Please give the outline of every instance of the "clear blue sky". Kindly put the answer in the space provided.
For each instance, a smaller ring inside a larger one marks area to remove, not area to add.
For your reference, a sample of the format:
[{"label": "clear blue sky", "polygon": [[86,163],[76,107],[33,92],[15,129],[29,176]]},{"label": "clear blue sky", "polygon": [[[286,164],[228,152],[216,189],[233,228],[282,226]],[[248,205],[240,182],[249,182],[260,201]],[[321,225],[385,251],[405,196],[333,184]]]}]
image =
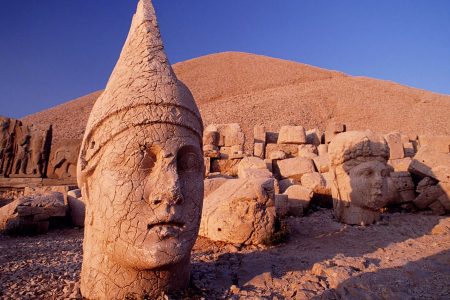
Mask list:
[{"label": "clear blue sky", "polygon": [[[154,0],[162,33],[169,59],[174,63],[207,54],[225,51],[243,51],[301,62],[354,75],[371,77],[395,81],[407,85],[450,95],[450,0],[442,0],[268,0]],[[0,115],[19,117],[42,110],[103,88],[115,64],[128,31],[137,0],[0,0]]]}]

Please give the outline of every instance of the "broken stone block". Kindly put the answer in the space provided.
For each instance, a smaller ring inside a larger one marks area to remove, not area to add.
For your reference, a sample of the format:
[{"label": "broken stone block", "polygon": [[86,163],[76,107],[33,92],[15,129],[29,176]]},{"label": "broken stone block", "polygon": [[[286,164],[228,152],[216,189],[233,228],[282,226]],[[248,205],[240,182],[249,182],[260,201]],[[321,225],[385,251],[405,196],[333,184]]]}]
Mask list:
[{"label": "broken stone block", "polygon": [[276,213],[277,217],[282,218],[286,217],[288,213],[288,195],[280,194],[275,194],[275,203]]},{"label": "broken stone block", "polygon": [[253,152],[254,156],[264,159],[265,155],[265,144],[263,143],[256,142],[254,145],[254,150]]},{"label": "broken stone block", "polygon": [[408,171],[414,174],[425,177],[425,176],[430,177],[442,182],[450,182],[450,154],[438,152],[431,148],[427,146],[422,146],[415,156],[410,165]]},{"label": "broken stone block", "polygon": [[256,126],[254,126],[254,143],[260,143],[265,144],[266,142],[266,130],[264,126],[258,125]]},{"label": "broken stone block", "polygon": [[211,178],[206,178],[204,181],[204,198],[208,197],[210,194],[216,190],[226,182],[231,179],[233,179],[232,177],[219,175]]},{"label": "broken stone block", "polygon": [[70,214],[71,220],[71,222],[73,226],[84,227],[85,215],[85,204],[82,197],[80,188],[76,190],[69,191],[67,195]]},{"label": "broken stone block", "polygon": [[220,133],[217,131],[205,131],[203,137],[203,144],[204,146],[208,145],[212,145],[217,147],[219,146],[220,138]]},{"label": "broken stone block", "polygon": [[419,139],[419,143],[421,147],[428,147],[434,150],[435,151],[442,153],[449,153],[450,151],[450,136],[448,135],[439,135],[435,136],[427,135],[421,135],[417,138]]},{"label": "broken stone block", "polygon": [[282,126],[280,130],[277,143],[280,144],[305,144],[306,142],[306,134],[305,129],[301,126]]},{"label": "broken stone block", "polygon": [[344,124],[332,121],[331,123],[330,121],[326,127],[325,134],[325,143],[328,144],[329,144],[334,137],[338,134],[346,131],[346,125],[344,125]]},{"label": "broken stone block", "polygon": [[266,163],[261,159],[257,157],[244,157],[240,162],[238,166],[238,177],[241,178],[246,178],[248,175],[248,170],[253,169],[257,169],[264,170],[270,174],[269,177],[273,176],[272,175],[267,168]]},{"label": "broken stone block", "polygon": [[420,209],[426,209],[431,204],[436,201],[438,201],[438,199],[443,193],[443,192],[439,186],[435,185],[433,186],[429,186],[424,189],[423,190],[416,198],[413,202],[416,207]]},{"label": "broken stone block", "polygon": [[313,190],[313,193],[321,195],[331,195],[331,189],[327,184],[326,180],[325,179],[321,174],[317,172],[313,172],[313,173],[304,174],[301,179],[301,184],[302,186],[307,188]]},{"label": "broken stone block", "polygon": [[390,176],[392,181],[394,185],[395,190],[397,193],[397,197],[390,202],[394,204],[401,204],[413,201],[416,197],[415,192],[415,188],[414,183],[411,176],[409,172],[392,172]]},{"label": "broken stone block", "polygon": [[223,146],[230,147],[234,145],[244,145],[245,137],[239,124],[235,123],[228,124],[212,124],[206,127],[205,131],[217,131],[220,135],[219,142],[218,146],[222,147]]},{"label": "broken stone block", "polygon": [[237,168],[240,161],[239,159],[215,159],[213,160],[212,161],[211,168],[211,172],[214,173],[219,173],[225,175],[236,177],[238,174],[238,168]]},{"label": "broken stone block", "polygon": [[308,207],[314,192],[310,189],[299,185],[293,185],[288,188],[283,194],[288,196],[288,214],[294,216],[298,217],[303,216],[304,212]]},{"label": "broken stone block", "polygon": [[318,156],[317,155],[318,151],[316,146],[315,145],[305,144],[301,144],[303,145],[298,145],[298,156],[300,157],[309,158],[311,159]]},{"label": "broken stone block", "polygon": [[403,143],[403,145],[405,157],[410,157],[410,158],[415,156],[416,151],[415,150],[414,144],[411,142],[405,142],[407,143]]},{"label": "broken stone block", "polygon": [[274,151],[270,153],[270,155],[269,159],[274,160],[282,160],[287,158],[287,154],[283,151]]},{"label": "broken stone block", "polygon": [[211,172],[211,158],[209,157],[204,157],[204,161],[205,171],[204,176],[207,177],[208,177]]},{"label": "broken stone block", "polygon": [[279,174],[283,178],[291,178],[300,181],[302,176],[307,173],[311,173],[315,171],[314,163],[311,159],[299,157],[294,158],[277,161],[276,164],[278,168]]},{"label": "broken stone block", "polygon": [[327,154],[325,155],[320,155],[314,158],[313,159],[314,164],[319,173],[325,173],[329,171],[330,169],[330,164],[329,155]]},{"label": "broken stone block", "polygon": [[437,200],[429,205],[429,207],[432,211],[434,215],[443,215],[447,212],[446,211],[444,207],[441,203],[441,202]]},{"label": "broken stone block", "polygon": [[220,158],[223,159],[240,159],[244,157],[243,148],[243,147],[239,145],[235,145],[230,147],[223,146],[225,147],[220,147]]},{"label": "broken stone block", "polygon": [[407,172],[412,161],[413,160],[409,157],[404,157],[406,158],[398,159],[392,159],[388,161],[388,165],[392,166],[395,172]]},{"label": "broken stone block", "polygon": [[275,229],[275,208],[274,179],[259,178],[257,179],[231,179],[226,182],[204,199],[203,209],[199,235],[203,236],[215,241],[219,241],[236,244],[251,244],[258,245],[271,238]]},{"label": "broken stone block", "polygon": [[215,158],[219,158],[220,156],[220,152],[218,147],[213,145],[207,145],[203,146],[203,155],[204,157]]},{"label": "broken stone block", "polygon": [[283,179],[278,181],[279,191],[282,194],[291,186],[297,183],[296,182],[294,179],[287,178],[289,179]]},{"label": "broken stone block", "polygon": [[447,212],[450,212],[450,183],[439,183],[438,186],[442,191],[443,193],[438,199],[441,203],[444,208],[445,208]]},{"label": "broken stone block", "polygon": [[320,145],[322,140],[322,132],[318,129],[313,129],[306,131],[306,143],[308,144],[315,145],[316,147]]},{"label": "broken stone block", "polygon": [[323,156],[328,154],[328,144],[321,144],[317,146],[318,154],[319,156]]},{"label": "broken stone block", "polygon": [[390,153],[389,159],[400,159],[405,157],[404,153],[403,144],[401,138],[401,134],[398,132],[391,132],[393,133],[386,134],[384,137],[388,144]]},{"label": "broken stone block", "polygon": [[[266,147],[266,158],[273,159],[270,157],[276,157],[280,156],[280,153],[283,152],[286,157],[284,158],[289,158],[296,157],[298,153],[298,145],[290,144],[267,144]],[[272,155],[273,152],[277,152],[276,153]],[[282,151],[280,152],[277,151]]]}]

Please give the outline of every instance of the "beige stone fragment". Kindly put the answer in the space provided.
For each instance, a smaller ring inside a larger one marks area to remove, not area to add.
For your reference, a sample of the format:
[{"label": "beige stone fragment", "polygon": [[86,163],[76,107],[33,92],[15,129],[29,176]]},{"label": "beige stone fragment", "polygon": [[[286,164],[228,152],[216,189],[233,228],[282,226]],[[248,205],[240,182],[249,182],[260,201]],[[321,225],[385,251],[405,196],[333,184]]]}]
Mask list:
[{"label": "beige stone fragment", "polygon": [[320,145],[322,140],[322,136],[323,134],[319,129],[315,128],[316,129],[313,129],[306,131],[306,143],[308,144],[315,145],[316,147]]},{"label": "beige stone fragment", "polygon": [[255,157],[246,157],[242,159],[238,165],[238,177],[243,178],[247,177],[246,176],[246,171],[249,169],[260,169],[269,171],[267,169],[266,163],[261,158]]},{"label": "beige stone fragment", "polygon": [[255,144],[258,143],[266,144],[266,130],[264,126],[258,125],[256,126],[254,126],[254,142]]},{"label": "beige stone fragment", "polygon": [[435,185],[433,186],[429,186],[424,189],[423,190],[416,198],[413,202],[416,207],[420,209],[425,209],[430,206],[429,205],[438,200],[438,199],[443,193],[443,192],[439,186]]},{"label": "beige stone fragment", "polygon": [[445,208],[441,203],[441,202],[437,200],[438,201],[436,201],[429,205],[429,207],[435,216],[436,215],[444,215],[446,213],[446,209]]},{"label": "beige stone fragment", "polygon": [[311,189],[298,185],[291,185],[283,194],[288,196],[288,214],[294,216],[298,217],[303,216],[304,212],[308,207],[313,195],[313,191]]},{"label": "beige stone fragment", "polygon": [[449,153],[450,151],[450,135],[420,135],[418,138],[420,146],[423,147],[429,147],[435,151],[443,153]]},{"label": "beige stone fragment", "polygon": [[329,155],[327,154],[323,155],[320,155],[316,157],[313,158],[313,161],[316,168],[320,173],[325,173],[329,171],[330,169],[330,164]]},{"label": "beige stone fragment", "polygon": [[203,137],[203,144],[204,146],[208,145],[212,145],[218,147],[219,145],[220,137],[220,133],[217,131],[207,131],[205,130]]},{"label": "beige stone fragment", "polygon": [[274,151],[270,153],[269,159],[272,160],[282,160],[287,158],[287,154],[283,151],[279,150],[280,151]]},{"label": "beige stone fragment", "polygon": [[78,189],[76,190],[70,191],[67,196],[70,214],[72,225],[80,227],[84,227],[85,217],[85,204],[82,197],[81,192],[82,191]]},{"label": "beige stone fragment", "polygon": [[319,156],[323,156],[328,154],[328,144],[321,144],[317,146],[318,154]]},{"label": "beige stone fragment", "polygon": [[208,197],[209,195],[215,191],[226,182],[229,180],[231,180],[231,178],[226,176],[217,176],[210,178],[206,178],[204,181],[204,198]]},{"label": "beige stone fragment", "polygon": [[327,186],[327,183],[324,177],[320,173],[316,172],[312,173],[304,174],[301,179],[301,185],[304,187],[311,189],[315,194],[324,195],[330,195],[331,197],[331,190],[329,186]]},{"label": "beige stone fragment", "polygon": [[208,177],[211,172],[211,158],[209,157],[204,157],[205,174],[203,175],[206,177]]},{"label": "beige stone fragment", "polygon": [[334,137],[338,134],[346,131],[346,125],[333,121],[332,121],[327,124],[325,132],[325,143],[328,144],[329,144]]},{"label": "beige stone fragment", "polygon": [[384,137],[388,144],[390,152],[390,154],[389,158],[392,159],[400,159],[405,157],[402,140],[401,139],[401,134],[398,132],[391,132],[393,133],[386,134]]},{"label": "beige stone fragment", "polygon": [[274,152],[281,151],[285,153],[287,158],[289,158],[296,157],[298,153],[298,145],[292,144],[273,144],[271,143],[266,145],[266,158],[270,158],[272,156],[272,152]]},{"label": "beige stone fragment", "polygon": [[219,145],[217,146],[224,147],[222,146],[230,147],[234,145],[244,145],[245,137],[239,124],[235,123],[228,124],[212,124],[206,127],[205,131],[215,131],[219,132],[220,136],[219,141]]},{"label": "beige stone fragment", "polygon": [[298,146],[298,156],[301,157],[313,159],[315,157],[317,157],[318,151],[316,146],[314,145],[307,144],[303,144]]},{"label": "beige stone fragment", "polygon": [[411,163],[409,167],[409,172],[413,173],[420,176],[427,176],[435,179],[442,182],[450,182],[450,154],[438,152],[428,146],[422,146],[415,156]]},{"label": "beige stone fragment", "polygon": [[238,165],[241,161],[238,159],[216,159],[212,160],[211,168],[211,172],[214,173],[219,173],[221,174],[235,177],[238,176]]},{"label": "beige stone fragment", "polygon": [[408,158],[414,157],[416,152],[415,149],[414,144],[411,142],[405,142],[407,143],[403,143],[403,145],[405,157],[410,157]]},{"label": "beige stone fragment", "polygon": [[204,199],[204,204],[199,234],[212,240],[238,244],[260,244],[269,239],[274,232],[275,216],[275,208],[274,179],[259,178],[257,179],[233,179],[229,180],[222,185],[214,192]]},{"label": "beige stone fragment", "polygon": [[306,134],[305,129],[301,126],[282,126],[280,130],[277,143],[280,144],[305,144],[306,142]]},{"label": "beige stone fragment", "polygon": [[389,165],[392,166],[395,172],[407,172],[412,161],[412,158],[408,157],[404,157],[406,158],[398,159],[390,159],[388,162]]},{"label": "beige stone fragment", "polygon": [[303,175],[307,173],[311,173],[315,171],[314,163],[311,159],[299,157],[294,158],[277,161],[277,166],[279,171],[279,175],[283,178],[291,178],[296,180],[300,180]]},{"label": "beige stone fragment", "polygon": [[253,155],[260,158],[264,159],[265,155],[265,145],[266,144],[257,142],[254,144],[254,148]]},{"label": "beige stone fragment", "polygon": [[409,172],[392,172],[390,175],[392,181],[394,185],[395,193],[394,198],[389,203],[396,204],[401,204],[411,202],[416,198],[415,189],[414,183],[411,176]]}]

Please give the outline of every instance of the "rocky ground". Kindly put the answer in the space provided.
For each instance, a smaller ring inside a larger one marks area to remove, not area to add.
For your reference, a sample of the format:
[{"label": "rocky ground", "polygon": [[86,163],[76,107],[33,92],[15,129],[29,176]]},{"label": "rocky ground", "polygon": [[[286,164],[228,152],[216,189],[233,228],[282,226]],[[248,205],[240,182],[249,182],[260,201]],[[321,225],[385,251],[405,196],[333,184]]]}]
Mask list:
[{"label": "rocky ground", "polygon": [[[193,252],[193,267],[191,287],[183,298],[227,299],[450,299],[450,217],[440,217],[424,214],[386,214],[380,223],[367,227],[348,226],[338,223],[333,219],[331,210],[321,210],[303,218],[289,218],[286,222],[289,232],[288,239],[279,245],[267,247],[243,247],[212,242],[200,237]],[[82,247],[83,231],[79,229],[69,229],[50,232],[45,236],[29,237],[12,237],[0,236],[0,299],[49,299],[80,298],[78,282],[82,258]]]}]

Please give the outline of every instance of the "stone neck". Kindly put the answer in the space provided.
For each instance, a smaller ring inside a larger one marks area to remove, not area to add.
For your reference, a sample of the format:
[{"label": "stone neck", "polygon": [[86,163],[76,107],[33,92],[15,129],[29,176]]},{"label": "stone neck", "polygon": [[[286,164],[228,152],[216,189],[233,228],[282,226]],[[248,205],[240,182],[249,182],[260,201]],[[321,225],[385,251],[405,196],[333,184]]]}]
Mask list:
[{"label": "stone neck", "polygon": [[340,214],[336,217],[342,222],[352,225],[369,225],[374,223],[380,219],[381,212],[375,211],[356,206],[350,203],[350,205],[340,210]]}]

